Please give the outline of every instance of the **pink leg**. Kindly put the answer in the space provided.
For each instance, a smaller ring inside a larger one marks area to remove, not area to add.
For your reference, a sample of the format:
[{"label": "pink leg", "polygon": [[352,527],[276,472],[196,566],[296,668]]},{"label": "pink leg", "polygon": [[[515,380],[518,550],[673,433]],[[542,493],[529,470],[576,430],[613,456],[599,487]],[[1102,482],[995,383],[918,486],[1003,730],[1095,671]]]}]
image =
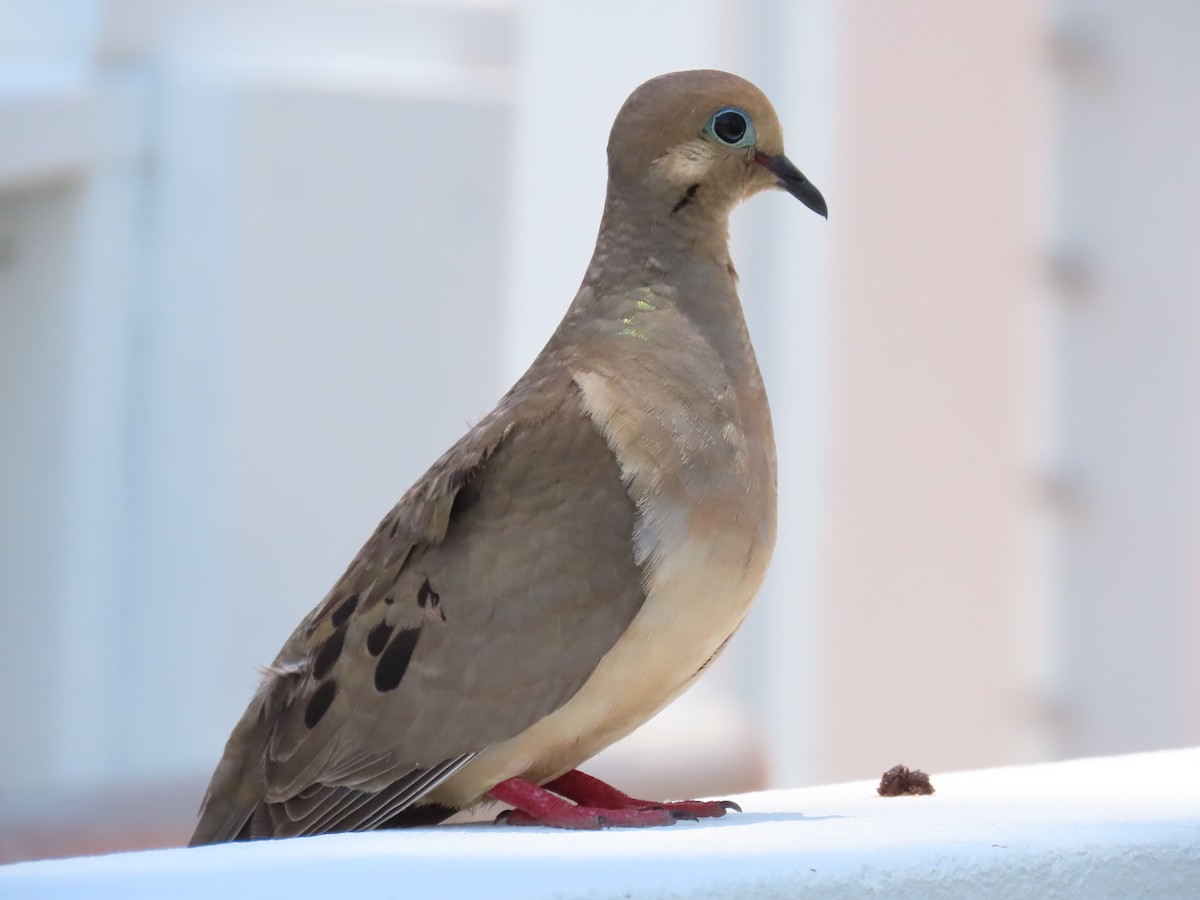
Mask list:
[{"label": "pink leg", "polygon": [[687,818],[691,819],[724,816],[728,810],[742,811],[739,805],[731,801],[649,801],[632,798],[607,783],[577,770],[572,770],[545,785],[547,789],[589,807],[613,810],[635,810],[664,809],[678,818]]},{"label": "pink leg", "polygon": [[514,777],[499,783],[488,792],[491,796],[516,808],[500,815],[497,820],[516,825],[540,825],[571,829],[597,830],[607,826],[642,827],[674,824],[677,818],[664,808],[625,808],[613,809],[572,804],[546,789],[523,778]]}]

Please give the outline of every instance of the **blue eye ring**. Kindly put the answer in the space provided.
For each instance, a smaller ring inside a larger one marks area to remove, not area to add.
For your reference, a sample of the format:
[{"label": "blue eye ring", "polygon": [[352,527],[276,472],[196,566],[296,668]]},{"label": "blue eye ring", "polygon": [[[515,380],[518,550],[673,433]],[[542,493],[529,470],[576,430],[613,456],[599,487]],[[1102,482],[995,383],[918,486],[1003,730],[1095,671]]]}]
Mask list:
[{"label": "blue eye ring", "polygon": [[752,121],[746,112],[736,107],[725,107],[714,113],[705,127],[704,133],[719,143],[731,147],[741,149],[751,147],[755,144],[756,136]]}]

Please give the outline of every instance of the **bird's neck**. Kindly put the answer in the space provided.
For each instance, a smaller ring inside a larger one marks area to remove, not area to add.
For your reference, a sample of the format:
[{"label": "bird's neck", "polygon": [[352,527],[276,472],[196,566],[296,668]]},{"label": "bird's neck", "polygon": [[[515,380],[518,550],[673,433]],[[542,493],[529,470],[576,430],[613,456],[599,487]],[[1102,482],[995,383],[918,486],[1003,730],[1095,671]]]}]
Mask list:
[{"label": "bird's neck", "polygon": [[691,209],[674,211],[657,197],[625,198],[610,192],[606,202],[595,251],[584,278],[584,285],[605,285],[607,289],[634,288],[656,283],[666,283],[680,288],[699,277],[711,279],[710,289],[720,289],[724,281],[732,294],[736,281],[728,251],[728,215],[695,215]]},{"label": "bird's neck", "polygon": [[[728,367],[755,381],[759,377],[736,287],[737,278],[729,258],[727,216],[672,220],[638,204],[615,200],[609,196],[595,251],[579,292],[551,346],[585,339],[599,326],[610,332],[614,331],[600,323],[617,319],[624,326],[614,330],[637,329],[640,318],[651,315],[639,308],[639,298],[651,309],[663,299],[691,322],[691,329],[717,352]],[[643,335],[652,342],[656,331],[648,326]],[[584,326],[581,333],[574,326]]]}]

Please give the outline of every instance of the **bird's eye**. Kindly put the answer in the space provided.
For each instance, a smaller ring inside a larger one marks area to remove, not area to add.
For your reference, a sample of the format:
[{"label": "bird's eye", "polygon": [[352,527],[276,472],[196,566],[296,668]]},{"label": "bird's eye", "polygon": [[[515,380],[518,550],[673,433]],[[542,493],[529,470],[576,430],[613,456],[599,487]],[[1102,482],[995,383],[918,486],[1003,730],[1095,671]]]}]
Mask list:
[{"label": "bird's eye", "polygon": [[706,132],[722,143],[732,147],[743,148],[751,146],[755,143],[755,134],[753,125],[746,113],[736,108],[725,108],[716,112],[709,121],[706,127]]}]

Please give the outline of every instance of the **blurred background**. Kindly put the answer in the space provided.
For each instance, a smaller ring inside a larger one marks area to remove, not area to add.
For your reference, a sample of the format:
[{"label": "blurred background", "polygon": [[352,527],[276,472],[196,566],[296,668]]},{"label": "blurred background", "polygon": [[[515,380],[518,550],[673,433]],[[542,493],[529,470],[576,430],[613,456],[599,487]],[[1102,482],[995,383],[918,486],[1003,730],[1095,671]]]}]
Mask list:
[{"label": "blurred background", "polygon": [[678,68],[721,67],[751,78],[775,101],[791,156],[829,200],[827,223],[782,193],[755,198],[732,224],[743,297],[773,406],[780,453],[781,529],[769,582],[731,651],[691,693],[593,768],[646,795],[710,794],[877,776],[896,762],[939,771],[1200,743],[1200,492],[1196,426],[1200,415],[1200,5],[1182,0],[1030,0],[967,5],[953,0],[701,0],[687,4],[634,0],[0,0],[0,684],[0,860],[184,842],[206,781],[266,662],[327,589],[396,498],[524,370],[567,308],[590,254],[604,194],[606,133],[624,97],[645,78]]}]

